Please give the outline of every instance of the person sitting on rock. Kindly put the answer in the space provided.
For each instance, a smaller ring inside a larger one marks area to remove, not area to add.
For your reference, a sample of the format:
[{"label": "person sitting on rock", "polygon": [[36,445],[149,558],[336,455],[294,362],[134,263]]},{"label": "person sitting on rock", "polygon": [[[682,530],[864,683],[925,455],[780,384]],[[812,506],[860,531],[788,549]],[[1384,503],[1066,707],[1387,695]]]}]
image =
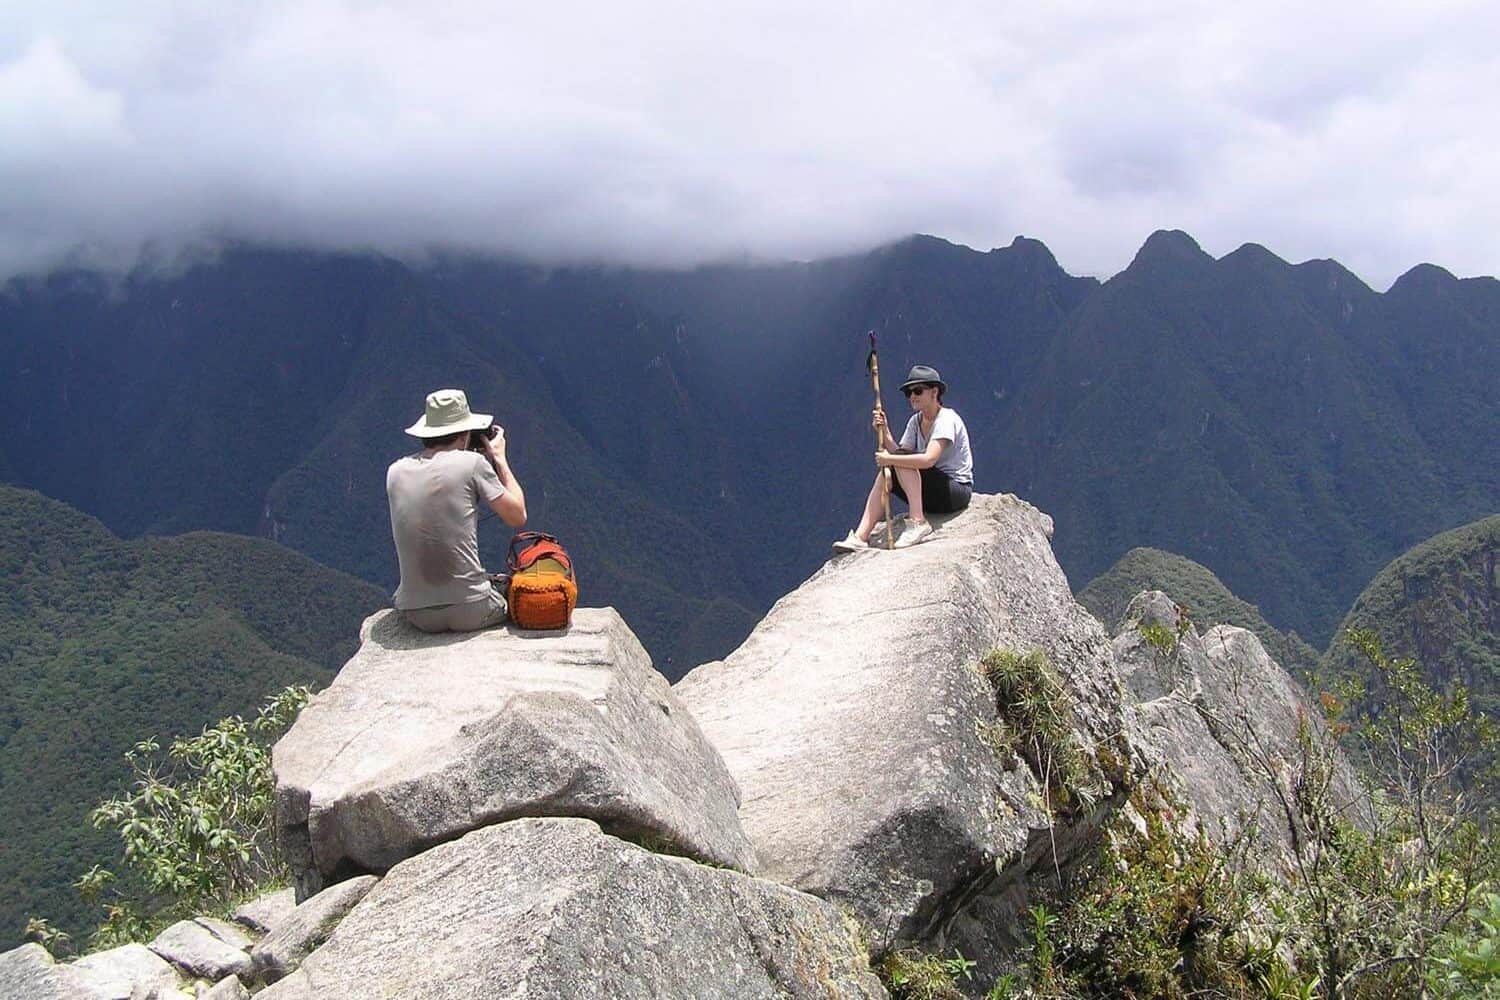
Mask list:
[{"label": "person sitting on rock", "polygon": [[891,492],[909,504],[909,519],[893,546],[900,549],[924,541],[933,531],[926,517],[927,513],[954,513],[968,507],[972,494],[972,456],[966,427],[956,411],[943,405],[946,386],[936,369],[923,365],[914,365],[900,388],[914,411],[898,444],[890,435],[883,408],[874,410],[873,425],[882,434],[882,447],[874,455],[879,469],[858,526],[833,546],[841,552],[869,548],[869,540],[882,511],[886,467],[893,469]]},{"label": "person sitting on rock", "polygon": [[506,598],[492,584],[479,559],[477,529],[481,506],[487,506],[508,526],[520,528],[527,520],[524,492],[507,463],[505,435],[490,415],[472,413],[464,391],[444,388],[427,395],[424,416],[404,432],[422,440],[423,450],[397,460],[388,467],[386,483],[392,529],[400,570],[400,582],[393,598],[394,606],[409,623],[426,632],[472,631],[500,624],[507,616]]}]

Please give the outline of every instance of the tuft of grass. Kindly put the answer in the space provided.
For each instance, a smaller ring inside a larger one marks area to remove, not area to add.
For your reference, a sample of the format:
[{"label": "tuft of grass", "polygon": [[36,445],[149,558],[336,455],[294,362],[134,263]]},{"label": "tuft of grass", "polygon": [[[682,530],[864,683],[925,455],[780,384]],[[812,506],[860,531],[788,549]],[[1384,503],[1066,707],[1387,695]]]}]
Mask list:
[{"label": "tuft of grass", "polygon": [[1073,736],[1073,704],[1050,659],[1040,649],[1022,653],[1011,650],[994,650],[984,658],[980,668],[996,694],[997,708],[1005,735],[990,742],[1020,754],[1037,776],[1048,796],[1048,807],[1070,808],[1079,800],[1078,792],[1088,780],[1088,765]]},{"label": "tuft of grass", "polygon": [[1176,652],[1179,640],[1178,634],[1164,625],[1156,622],[1142,622],[1137,626],[1137,630],[1146,643],[1163,655],[1170,656]]},{"label": "tuft of grass", "polygon": [[946,958],[912,949],[888,953],[877,966],[877,973],[890,992],[894,1000],[964,1000],[964,993],[957,987],[960,979],[968,980],[975,964],[956,951],[952,957]]}]

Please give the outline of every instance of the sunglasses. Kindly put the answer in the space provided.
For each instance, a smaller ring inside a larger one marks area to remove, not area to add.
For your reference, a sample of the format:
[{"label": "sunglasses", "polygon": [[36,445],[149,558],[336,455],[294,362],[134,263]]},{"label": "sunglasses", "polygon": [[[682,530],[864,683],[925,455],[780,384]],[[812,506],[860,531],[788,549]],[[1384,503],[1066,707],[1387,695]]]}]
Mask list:
[{"label": "sunglasses", "polygon": [[909,398],[913,396],[920,395],[934,386],[924,384],[905,388],[902,390],[905,396]]}]

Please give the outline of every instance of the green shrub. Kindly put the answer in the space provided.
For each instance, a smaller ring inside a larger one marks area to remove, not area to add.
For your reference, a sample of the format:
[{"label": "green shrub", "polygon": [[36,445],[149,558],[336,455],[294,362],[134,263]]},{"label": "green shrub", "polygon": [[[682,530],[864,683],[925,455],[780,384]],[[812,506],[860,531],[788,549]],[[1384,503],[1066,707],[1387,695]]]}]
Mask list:
[{"label": "green shrub", "polygon": [[84,898],[103,907],[106,915],[94,937],[95,946],[108,946],[142,938],[154,926],[178,916],[214,910],[287,877],[276,848],[272,828],[273,783],[270,748],[311,695],[308,688],[294,685],[271,697],[250,723],[234,715],[204,729],[199,736],[174,740],[164,754],[155,739],[143,741],[125,755],[134,777],[127,794],[100,804],[90,816],[95,827],[115,829],[120,839],[127,876],[123,881],[111,871],[95,865],[74,884]]}]

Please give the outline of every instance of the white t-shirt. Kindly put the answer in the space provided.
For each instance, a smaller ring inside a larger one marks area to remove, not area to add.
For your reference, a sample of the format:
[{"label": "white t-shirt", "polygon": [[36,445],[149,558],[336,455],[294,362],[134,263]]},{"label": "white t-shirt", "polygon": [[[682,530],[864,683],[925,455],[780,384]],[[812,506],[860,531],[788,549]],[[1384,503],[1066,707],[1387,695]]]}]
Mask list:
[{"label": "white t-shirt", "polygon": [[478,556],[477,527],[480,510],[506,491],[486,456],[471,450],[447,450],[430,453],[421,452],[398,459],[387,469],[387,488],[392,530],[402,577],[392,600],[397,609],[405,610],[466,603],[486,599],[492,588]]},{"label": "white t-shirt", "polygon": [[972,456],[966,426],[955,411],[947,407],[942,407],[935,418],[930,438],[924,438],[921,433],[921,413],[913,413],[899,442],[901,448],[918,453],[925,452],[929,441],[934,439],[948,442],[943,448],[934,466],[957,483],[972,485]]}]

